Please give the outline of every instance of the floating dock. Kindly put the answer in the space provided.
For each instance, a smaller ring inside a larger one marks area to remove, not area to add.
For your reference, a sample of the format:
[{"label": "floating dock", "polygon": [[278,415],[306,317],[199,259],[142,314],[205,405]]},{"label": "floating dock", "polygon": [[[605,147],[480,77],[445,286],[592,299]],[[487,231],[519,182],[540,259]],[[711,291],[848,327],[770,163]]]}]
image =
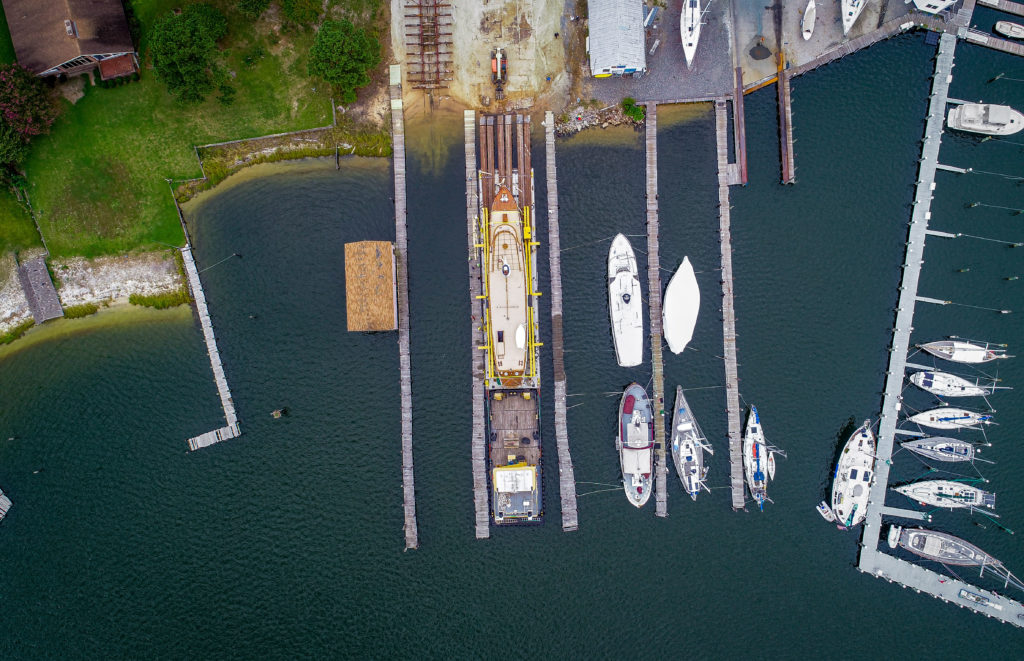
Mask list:
[{"label": "floating dock", "polygon": [[859,570],[988,616],[1019,626],[1024,626],[1024,606],[1008,598],[937,573],[883,552],[878,548],[882,533],[882,516],[921,518],[921,513],[885,506],[892,452],[901,408],[900,397],[903,387],[921,267],[932,198],[949,87],[951,81],[956,38],[951,34],[942,34],[940,38],[933,81],[905,258],[878,433],[876,472],[870,490],[858,564]]},{"label": "floating dock", "polygon": [[978,4],[1003,11],[1012,14],[1019,16],[1024,16],[1024,4],[1019,3],[1008,0],[976,0],[976,4]]},{"label": "floating dock", "polygon": [[554,381],[555,428],[559,470],[559,481],[563,532],[578,530],[578,514],[573,465],[568,444],[566,407],[567,387],[563,350],[562,287],[560,265],[560,240],[559,236],[557,176],[555,147],[554,116],[552,111],[547,111],[545,115],[546,165],[549,253],[552,330],[552,349]]},{"label": "floating dock", "polygon": [[418,548],[418,532],[415,501],[413,456],[411,374],[408,288],[408,258],[406,182],[406,166],[404,144],[404,112],[402,99],[401,72],[399,65],[391,65],[389,90],[392,119],[396,245],[395,257],[396,265],[399,316],[398,335],[400,367],[404,520],[406,549]]},{"label": "floating dock", "polygon": [[190,451],[194,451],[212,445],[221,441],[235,438],[241,434],[230,391],[220,358],[204,292],[190,246],[190,244],[181,249],[186,275],[199,318],[226,422],[226,426],[188,439],[187,443]]},{"label": "floating dock", "polygon": [[[469,284],[472,317],[471,338],[472,373],[472,428],[471,447],[473,494],[475,517],[475,534],[477,539],[489,538],[489,525],[486,460],[486,436],[484,402],[485,355],[482,348],[485,344],[483,329],[483,302],[480,248],[482,238],[478,236],[479,219],[478,210],[481,204],[478,198],[478,190],[483,190],[485,176],[482,166],[478,175],[475,137],[476,123],[475,112],[467,109],[464,113],[466,197]],[[485,118],[480,119],[481,154],[488,153],[483,145],[488,134],[485,128]]]},{"label": "floating dock", "polygon": [[778,82],[777,86],[781,159],[782,167],[782,184],[795,184],[795,166],[794,161],[791,100],[789,75],[785,69],[785,58],[781,50],[778,54]]},{"label": "floating dock", "polygon": [[664,417],[665,410],[662,341],[662,314],[659,236],[657,157],[657,104],[651,102],[647,106],[646,125],[646,202],[648,283],[649,287],[648,304],[650,319],[652,363],[652,408],[654,412],[654,428],[656,461],[655,480],[656,516],[667,517],[667,468]]},{"label": "floating dock", "polygon": [[964,32],[964,39],[970,43],[983,46],[1004,52],[1020,56],[1024,56],[1024,44],[1003,39],[981,31],[973,29],[969,29]]},{"label": "floating dock", "polygon": [[722,297],[723,353],[725,369],[726,403],[730,457],[730,477],[732,504],[734,510],[743,509],[745,501],[739,397],[732,267],[731,259],[730,204],[728,187],[731,182],[731,168],[728,162],[727,105],[725,98],[715,102],[716,143],[719,189],[719,205]]},{"label": "floating dock", "polygon": [[12,505],[11,500],[0,490],[0,521],[6,516]]}]

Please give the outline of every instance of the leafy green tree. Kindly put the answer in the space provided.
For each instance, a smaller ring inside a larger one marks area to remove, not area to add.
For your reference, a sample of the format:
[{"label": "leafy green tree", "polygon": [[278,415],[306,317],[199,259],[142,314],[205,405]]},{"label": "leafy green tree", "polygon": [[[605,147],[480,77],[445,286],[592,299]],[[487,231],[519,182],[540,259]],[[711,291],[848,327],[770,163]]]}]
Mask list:
[{"label": "leafy green tree", "polygon": [[322,79],[329,83],[339,92],[344,103],[353,103],[356,99],[356,89],[370,83],[368,72],[379,64],[381,47],[377,39],[365,30],[357,27],[347,20],[336,21],[328,20],[323,23],[311,47],[308,68],[309,74]]},{"label": "leafy green tree", "polygon": [[312,24],[319,18],[322,7],[321,0],[282,0],[281,4],[282,8],[282,12],[286,18],[296,23],[303,25],[308,25]]},{"label": "leafy green tree", "polygon": [[270,3],[270,0],[239,0],[237,5],[238,10],[243,14],[254,19],[258,18],[268,7]]},{"label": "leafy green tree", "polygon": [[169,91],[184,102],[200,102],[214,89],[217,70],[217,41],[227,34],[227,19],[219,10],[206,3],[197,3],[186,7],[180,14],[170,14],[157,21],[152,30],[150,45],[154,68],[158,77],[165,83]]},{"label": "leafy green tree", "polygon": [[52,101],[42,80],[18,64],[0,64],[0,164],[18,163],[27,155],[29,142],[33,137],[47,132],[58,114],[57,108]]}]

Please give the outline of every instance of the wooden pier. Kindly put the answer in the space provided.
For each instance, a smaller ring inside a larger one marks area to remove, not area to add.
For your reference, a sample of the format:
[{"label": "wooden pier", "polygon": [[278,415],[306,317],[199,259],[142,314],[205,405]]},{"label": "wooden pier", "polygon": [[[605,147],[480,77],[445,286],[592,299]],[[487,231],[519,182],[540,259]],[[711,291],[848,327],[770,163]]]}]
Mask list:
[{"label": "wooden pier", "polygon": [[725,99],[719,99],[715,105],[717,159],[718,167],[722,298],[723,344],[725,368],[726,402],[730,456],[730,475],[733,510],[743,509],[745,503],[739,397],[735,321],[733,302],[732,251],[731,247],[729,186],[730,182],[730,167],[728,161],[727,108]]},{"label": "wooden pier", "polygon": [[413,457],[411,375],[408,278],[408,258],[406,180],[406,165],[404,143],[404,113],[402,97],[401,74],[399,65],[391,65],[389,86],[392,121],[396,242],[396,254],[399,322],[398,333],[400,368],[402,441],[402,474],[406,549],[418,548],[418,530],[416,518]]},{"label": "wooden pier", "polygon": [[744,99],[741,67],[735,67],[735,87],[733,97],[733,109],[735,156],[737,169],[736,176],[731,179],[730,184],[746,185],[748,181],[745,130]]},{"label": "wooden pier", "polygon": [[664,418],[665,414],[662,342],[662,313],[659,236],[657,159],[657,104],[651,102],[647,105],[646,126],[646,198],[648,282],[649,287],[648,304],[650,319],[652,363],[652,401],[655,414],[655,452],[656,456],[655,483],[656,516],[667,517],[667,482],[668,468],[666,458],[666,448]]},{"label": "wooden pier", "polygon": [[555,147],[554,118],[552,111],[546,111],[545,118],[547,198],[552,331],[552,349],[554,378],[555,429],[559,471],[559,481],[563,532],[578,530],[578,514],[573,465],[568,444],[566,407],[567,387],[563,351],[562,285],[560,267],[560,238],[559,234],[557,176]]},{"label": "wooden pier", "polygon": [[220,358],[204,292],[190,246],[186,245],[181,251],[186,275],[201,325],[210,361],[227,426],[188,439],[187,444],[191,452],[240,435],[236,412]]},{"label": "wooden pier", "polygon": [[[1008,598],[902,560],[879,550],[883,515],[920,520],[922,513],[885,506],[891,461],[901,406],[901,394],[903,387],[919,281],[927,232],[949,87],[951,81],[956,38],[953,34],[942,34],[940,39],[931,93],[903,269],[878,433],[874,482],[871,483],[858,564],[859,570],[974,611],[1019,626],[1024,626],[1024,606]],[[964,596],[965,591],[988,601],[980,602]]]},{"label": "wooden pier", "polygon": [[[478,236],[478,197],[490,199],[488,193],[493,187],[492,178],[482,162],[478,172],[475,140],[476,120],[474,111],[467,109],[464,113],[466,197],[469,287],[472,317],[471,338],[472,374],[472,399],[473,415],[471,445],[472,477],[475,518],[475,534],[477,539],[489,538],[489,522],[486,463],[486,435],[484,401],[485,355],[482,348],[485,344],[483,331],[482,278],[479,245],[483,239]],[[489,117],[480,117],[481,160],[486,160],[485,155],[491,153],[488,140],[490,132],[486,130],[486,123]]]},{"label": "wooden pier", "polygon": [[1024,44],[1003,39],[984,32],[973,29],[964,30],[964,39],[970,43],[987,47],[996,50],[1020,56],[1024,56]]},{"label": "wooden pier", "polygon": [[12,505],[11,500],[0,490],[0,521],[6,516]]},{"label": "wooden pier", "polygon": [[785,69],[785,58],[781,50],[778,54],[778,82],[777,86],[781,159],[782,167],[782,184],[795,184],[795,169],[793,149],[792,119],[790,85],[789,76]]},{"label": "wooden pier", "polygon": [[1024,4],[1019,3],[1008,0],[977,0],[977,4],[1000,10],[1012,14],[1019,16],[1024,16]]}]

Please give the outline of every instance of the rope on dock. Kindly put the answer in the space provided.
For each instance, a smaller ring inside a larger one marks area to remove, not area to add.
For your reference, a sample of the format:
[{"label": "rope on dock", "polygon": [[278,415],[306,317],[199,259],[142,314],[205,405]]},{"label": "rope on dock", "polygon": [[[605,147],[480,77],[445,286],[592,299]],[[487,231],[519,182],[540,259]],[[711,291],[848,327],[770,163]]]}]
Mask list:
[{"label": "rope on dock", "polygon": [[563,531],[578,530],[578,515],[576,485],[567,432],[567,386],[563,353],[562,284],[560,266],[560,239],[559,235],[557,175],[553,111],[546,111],[545,118],[547,198],[552,330],[552,351],[554,374],[555,429],[559,471],[559,481]]}]

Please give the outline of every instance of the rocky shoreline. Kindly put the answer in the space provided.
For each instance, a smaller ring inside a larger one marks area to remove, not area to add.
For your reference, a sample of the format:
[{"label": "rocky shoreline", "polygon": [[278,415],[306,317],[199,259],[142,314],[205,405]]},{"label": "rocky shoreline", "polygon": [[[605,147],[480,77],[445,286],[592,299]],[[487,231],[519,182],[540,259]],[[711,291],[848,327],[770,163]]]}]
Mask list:
[{"label": "rocky shoreline", "polygon": [[606,128],[610,126],[630,125],[635,127],[640,124],[625,115],[621,106],[617,104],[598,108],[582,104],[577,104],[556,117],[555,128],[556,135],[563,137],[572,135],[588,128],[595,127]]}]

